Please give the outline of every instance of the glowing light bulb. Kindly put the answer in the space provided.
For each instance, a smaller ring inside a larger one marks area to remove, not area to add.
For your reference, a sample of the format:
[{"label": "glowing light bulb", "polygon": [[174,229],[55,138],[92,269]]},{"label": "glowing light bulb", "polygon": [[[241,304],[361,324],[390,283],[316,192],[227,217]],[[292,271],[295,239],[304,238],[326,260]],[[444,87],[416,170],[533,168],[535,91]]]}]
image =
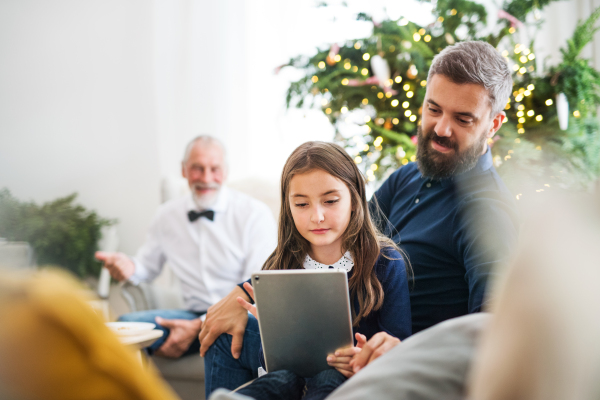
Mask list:
[{"label": "glowing light bulb", "polygon": [[359,49],[361,48],[361,43],[359,42],[357,42],[354,44],[354,48],[358,50]]},{"label": "glowing light bulb", "polygon": [[402,107],[404,108],[408,108],[410,104],[408,103],[410,102],[406,101],[402,103]]},{"label": "glowing light bulb", "polygon": [[367,68],[363,68],[361,71],[361,74],[364,76],[368,75],[369,71]]},{"label": "glowing light bulb", "polygon": [[343,114],[348,112],[348,108],[344,106],[345,107],[341,107],[340,111],[342,112],[340,113],[344,113]]},{"label": "glowing light bulb", "polygon": [[406,95],[408,98],[412,98],[414,95],[415,94],[411,91],[408,91],[406,94]]},{"label": "glowing light bulb", "polygon": [[378,98],[381,99],[385,96],[384,95],[382,92],[379,92],[377,95]]},{"label": "glowing light bulb", "polygon": [[347,62],[345,63],[344,64],[344,68],[348,70],[349,69],[351,68],[351,64]]},{"label": "glowing light bulb", "polygon": [[425,37],[423,38],[425,42],[430,42],[431,40],[431,36],[429,35],[425,35],[427,36],[423,36]]},{"label": "glowing light bulb", "polygon": [[390,98],[392,95],[392,93],[390,92],[388,92],[385,94],[386,98]]},{"label": "glowing light bulb", "polygon": [[356,156],[354,160],[354,161],[356,164],[360,164],[362,161],[362,157],[360,156]]},{"label": "glowing light bulb", "polygon": [[369,53],[365,53],[364,55],[363,53],[363,60],[368,61],[370,59],[370,55]]},{"label": "glowing light bulb", "polygon": [[391,106],[393,107],[397,107],[399,103],[400,102],[396,99],[395,99],[391,101]]},{"label": "glowing light bulb", "polygon": [[530,110],[527,112],[527,116],[532,117],[534,114],[535,116],[535,114],[534,110]]},{"label": "glowing light bulb", "polygon": [[402,81],[402,77],[400,76],[396,76],[398,77],[395,77],[394,81],[397,83],[403,82]]},{"label": "glowing light bulb", "polygon": [[413,115],[410,116],[409,120],[412,122],[416,121],[417,117],[417,116],[413,114]]},{"label": "glowing light bulb", "polygon": [[580,112],[577,110],[576,109],[573,113],[573,117],[574,116],[577,118],[581,117],[580,116]]},{"label": "glowing light bulb", "polygon": [[341,61],[341,57],[338,53],[334,58],[335,61],[337,62]]},{"label": "glowing light bulb", "polygon": [[318,81],[318,77],[316,76],[312,76],[312,77],[311,79],[313,83],[319,82]]},{"label": "glowing light bulb", "polygon": [[410,117],[412,114],[413,113],[409,110],[406,110],[404,113],[404,114],[406,117]]},{"label": "glowing light bulb", "polygon": [[545,103],[547,106],[551,106],[553,104],[553,100],[551,99],[547,99],[545,102]]},{"label": "glowing light bulb", "polygon": [[341,82],[342,85],[348,85],[349,81],[347,78],[344,78]]},{"label": "glowing light bulb", "polygon": [[324,69],[326,65],[325,62],[321,61],[318,63],[318,67],[321,69]]},{"label": "glowing light bulb", "polygon": [[421,35],[418,33],[414,33],[413,36],[413,40],[416,42],[420,40],[421,39]]},{"label": "glowing light bulb", "polygon": [[365,97],[362,101],[363,106],[364,105],[367,105],[368,103],[368,99],[366,98]]},{"label": "glowing light bulb", "polygon": [[393,124],[396,125],[399,123],[399,119],[397,118],[393,118],[392,121]]},{"label": "glowing light bulb", "polygon": [[539,122],[543,120],[543,119],[542,115],[537,115],[535,119]]},{"label": "glowing light bulb", "polygon": [[403,87],[404,90],[407,91],[410,89],[410,86],[407,82]]},{"label": "glowing light bulb", "polygon": [[329,114],[333,113],[332,112],[331,108],[327,108],[325,111],[325,113],[329,115]]}]

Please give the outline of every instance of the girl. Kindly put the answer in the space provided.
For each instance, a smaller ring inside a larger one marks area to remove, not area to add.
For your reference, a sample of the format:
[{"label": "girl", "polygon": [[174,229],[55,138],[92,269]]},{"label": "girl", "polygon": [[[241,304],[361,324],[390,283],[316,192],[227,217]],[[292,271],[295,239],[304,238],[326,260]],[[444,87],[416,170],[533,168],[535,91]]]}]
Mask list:
[{"label": "girl", "polygon": [[[328,364],[334,368],[322,372],[311,378],[305,379],[289,371],[271,371],[237,392],[258,399],[322,399],[354,374],[350,362],[354,356],[360,352],[364,343],[377,332],[384,331],[402,340],[411,334],[411,319],[406,267],[394,243],[379,233],[370,218],[365,191],[365,181],[351,157],[339,145],[322,142],[307,142],[296,149],[288,159],[284,167],[281,180],[281,206],[277,247],[263,266],[264,270],[339,267],[348,270],[353,326],[357,343],[355,347],[341,349],[327,357]],[[238,302],[256,317],[256,307],[238,297]],[[246,282],[243,287],[252,295],[252,286]],[[261,348],[261,362],[264,367]]]}]

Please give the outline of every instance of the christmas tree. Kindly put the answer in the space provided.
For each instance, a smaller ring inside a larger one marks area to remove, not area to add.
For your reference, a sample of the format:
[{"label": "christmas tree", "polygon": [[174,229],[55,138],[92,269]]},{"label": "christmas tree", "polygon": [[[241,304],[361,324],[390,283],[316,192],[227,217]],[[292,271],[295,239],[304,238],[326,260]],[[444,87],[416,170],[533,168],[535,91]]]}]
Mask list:
[{"label": "christmas tree", "polygon": [[415,160],[416,148],[416,134],[427,83],[428,69],[435,54],[460,40],[484,40],[496,47],[513,69],[514,89],[505,110],[508,117],[494,139],[490,141],[496,167],[518,199],[531,193],[544,191],[550,188],[586,189],[600,174],[600,129],[596,115],[599,99],[600,74],[580,54],[597,29],[593,26],[600,15],[600,7],[585,21],[579,23],[572,37],[561,51],[563,62],[545,71],[536,71],[534,43],[521,44],[519,32],[529,14],[534,14],[539,23],[539,11],[553,0],[505,2],[498,12],[498,25],[485,36],[479,36],[486,26],[487,12],[482,5],[466,0],[438,0],[433,11],[433,22],[426,26],[420,26],[406,19],[375,21],[367,14],[358,14],[357,19],[373,22],[373,31],[370,37],[352,40],[340,45],[334,44],[311,57],[299,56],[290,60],[287,65],[304,70],[307,75],[290,85],[287,95],[287,106],[303,107],[308,101],[312,107],[320,107],[336,129],[336,141],[342,143],[365,173],[369,181],[381,181],[399,167]]}]

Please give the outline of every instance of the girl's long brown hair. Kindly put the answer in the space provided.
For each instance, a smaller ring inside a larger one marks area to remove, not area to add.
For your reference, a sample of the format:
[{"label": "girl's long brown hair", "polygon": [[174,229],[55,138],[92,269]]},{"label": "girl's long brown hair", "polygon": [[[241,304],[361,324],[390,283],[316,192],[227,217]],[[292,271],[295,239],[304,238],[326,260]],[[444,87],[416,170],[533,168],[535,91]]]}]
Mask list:
[{"label": "girl's long brown hair", "polygon": [[262,267],[266,270],[289,269],[302,269],[304,260],[311,245],[296,229],[291,212],[289,197],[290,182],[294,175],[301,174],[317,169],[321,170],[344,182],[350,191],[353,211],[347,228],[342,237],[342,252],[350,251],[354,261],[353,274],[349,281],[350,295],[352,299],[356,296],[359,303],[359,310],[357,314],[352,301],[353,326],[357,326],[360,320],[382,306],[384,295],[381,283],[377,278],[374,267],[382,247],[398,248],[394,242],[380,233],[371,220],[367,203],[364,178],[350,156],[337,144],[313,141],[302,144],[290,155],[283,169],[281,180],[281,204],[278,234],[278,245]]}]

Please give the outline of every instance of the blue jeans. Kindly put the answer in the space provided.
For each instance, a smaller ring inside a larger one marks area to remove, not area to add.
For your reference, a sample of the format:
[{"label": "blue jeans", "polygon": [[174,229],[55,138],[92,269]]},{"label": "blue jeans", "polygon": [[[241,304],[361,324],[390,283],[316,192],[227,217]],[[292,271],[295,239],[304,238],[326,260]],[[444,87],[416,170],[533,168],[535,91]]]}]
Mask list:
[{"label": "blue jeans", "polygon": [[[183,319],[190,320],[198,318],[206,312],[197,312],[182,310],[149,310],[125,314],[119,317],[118,321],[129,322],[146,322],[155,323],[158,329],[163,330],[163,336],[147,348],[148,354],[152,355],[166,340],[170,332],[170,330],[156,323],[155,318],[160,317],[166,319]],[[195,339],[183,356],[194,353],[199,353],[200,344],[198,338]]]},{"label": "blue jeans", "polygon": [[206,398],[208,399],[211,393],[218,388],[222,388],[233,390],[258,376],[258,369],[261,365],[259,360],[260,338],[260,334],[257,320],[253,316],[249,314],[248,321],[244,335],[242,348],[240,357],[237,360],[233,358],[231,351],[232,336],[228,334],[223,334],[214,342],[205,355],[205,380]]},{"label": "blue jeans", "polygon": [[274,400],[283,399],[298,400],[302,399],[307,400],[320,400],[325,398],[338,387],[347,380],[341,373],[334,369],[329,369],[323,371],[311,378],[303,378],[290,371],[284,370],[271,372],[257,379],[249,385],[239,390],[237,393],[261,400]]}]

